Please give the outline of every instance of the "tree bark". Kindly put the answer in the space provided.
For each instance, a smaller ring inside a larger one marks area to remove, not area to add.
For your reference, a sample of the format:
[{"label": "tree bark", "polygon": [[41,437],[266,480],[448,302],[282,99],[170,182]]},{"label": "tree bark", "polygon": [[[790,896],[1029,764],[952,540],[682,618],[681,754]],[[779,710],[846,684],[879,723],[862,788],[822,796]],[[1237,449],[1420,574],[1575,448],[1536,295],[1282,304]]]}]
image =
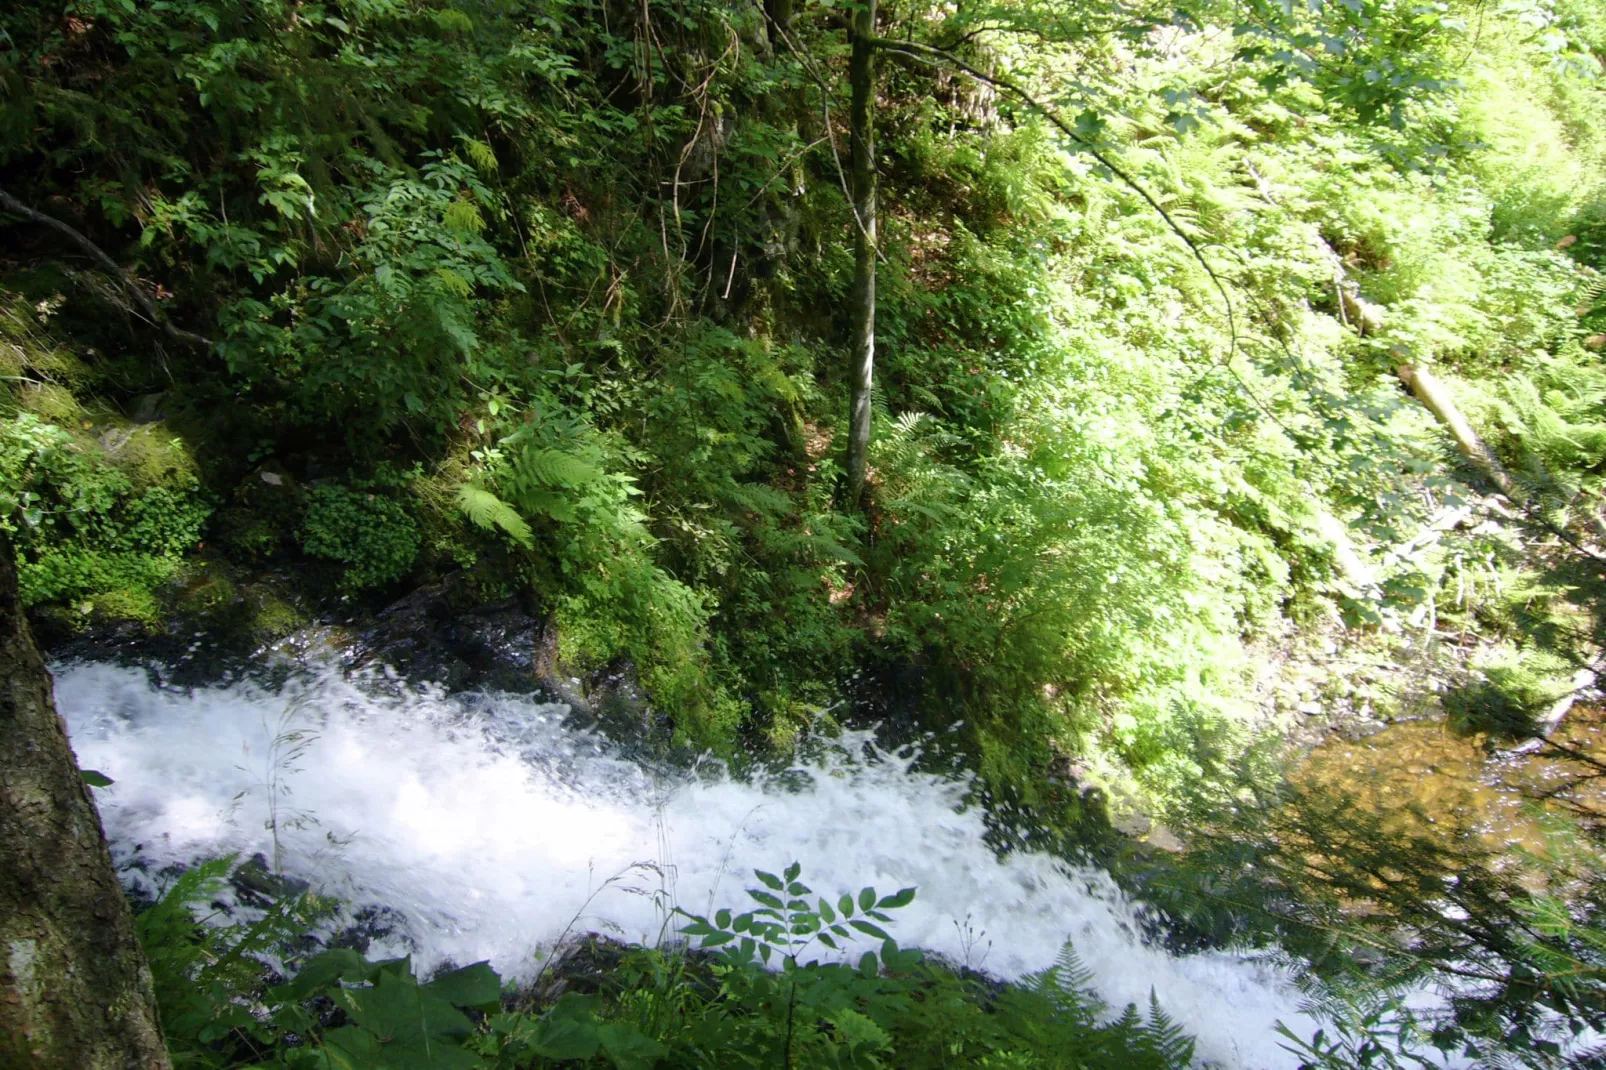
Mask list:
[{"label": "tree bark", "polygon": [[875,350],[877,240],[877,179],[875,167],[873,66],[876,47],[876,0],[865,0],[855,12],[850,28],[851,144],[851,181],[855,222],[855,273],[851,299],[852,345],[850,360],[850,413],[847,452],[848,506],[855,509],[861,505],[866,481],[872,410],[871,399]]},{"label": "tree bark", "polygon": [[97,810],[84,782],[53,703],[51,679],[28,629],[21,604],[12,548],[0,539],[0,1067],[11,1070],[167,1070],[169,1062],[159,1029],[150,972],[135,935],[132,916],[112,864]]}]

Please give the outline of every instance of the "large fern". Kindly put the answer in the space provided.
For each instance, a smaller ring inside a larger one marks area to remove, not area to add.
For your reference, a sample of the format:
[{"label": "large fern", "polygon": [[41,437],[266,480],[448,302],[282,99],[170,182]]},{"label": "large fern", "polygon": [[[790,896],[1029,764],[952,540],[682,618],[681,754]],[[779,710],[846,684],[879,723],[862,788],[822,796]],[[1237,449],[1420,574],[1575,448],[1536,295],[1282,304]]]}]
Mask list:
[{"label": "large fern", "polygon": [[1080,959],[1071,943],[1066,943],[1054,965],[1001,994],[994,1005],[995,1018],[1015,1050],[1032,1052],[1039,1060],[1029,1065],[1124,1070],[1179,1070],[1192,1065],[1194,1042],[1159,1007],[1152,992],[1148,1016],[1141,1014],[1135,1005],[1128,1005],[1119,1016],[1107,1021],[1107,1006],[1092,987],[1094,975]]},{"label": "large fern", "polygon": [[471,483],[463,483],[457,487],[457,506],[472,523],[485,530],[500,530],[515,542],[527,549],[533,546],[533,534],[528,524],[515,508],[488,491]]},{"label": "large fern", "polygon": [[292,951],[316,919],[318,905],[311,896],[301,895],[278,899],[253,921],[237,915],[223,924],[213,922],[233,910],[219,907],[229,896],[229,876],[237,859],[234,855],[200,862],[179,875],[153,904],[135,916],[135,928],[151,970],[162,1027],[175,1066],[216,1066],[227,1062],[221,1053],[236,1039],[259,1031],[249,1000],[258,993],[270,975],[269,962],[293,958]]}]

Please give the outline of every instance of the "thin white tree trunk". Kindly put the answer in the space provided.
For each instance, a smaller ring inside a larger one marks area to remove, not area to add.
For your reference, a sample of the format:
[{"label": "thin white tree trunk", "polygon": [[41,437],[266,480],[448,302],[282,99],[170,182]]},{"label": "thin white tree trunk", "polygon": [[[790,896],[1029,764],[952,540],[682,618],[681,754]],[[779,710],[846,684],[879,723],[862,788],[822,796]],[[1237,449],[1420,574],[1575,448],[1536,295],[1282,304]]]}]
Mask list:
[{"label": "thin white tree trunk", "polygon": [[850,396],[849,430],[847,447],[848,507],[857,508],[862,502],[867,475],[872,413],[872,393],[875,344],[877,245],[877,184],[874,149],[874,90],[873,67],[875,44],[876,0],[869,0],[855,12],[850,33],[851,133],[851,171],[855,234],[855,273],[851,299],[852,339],[849,374]]}]

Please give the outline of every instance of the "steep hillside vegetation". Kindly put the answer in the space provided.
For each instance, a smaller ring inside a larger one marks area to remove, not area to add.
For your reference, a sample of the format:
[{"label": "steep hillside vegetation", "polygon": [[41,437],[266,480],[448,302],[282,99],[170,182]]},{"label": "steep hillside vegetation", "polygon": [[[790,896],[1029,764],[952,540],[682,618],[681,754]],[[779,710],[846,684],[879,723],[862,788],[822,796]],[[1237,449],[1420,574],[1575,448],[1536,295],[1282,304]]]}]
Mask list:
[{"label": "steep hillside vegetation", "polygon": [[1423,537],[1463,493],[1436,422],[1400,382],[1397,367],[1430,366],[1523,488],[1517,504],[1558,528],[1596,517],[1603,204],[1599,16],[1588,7],[1429,8],[1363,3],[1299,19],[1268,10],[888,9],[880,32],[952,52],[882,51],[876,67],[881,239],[870,495],[862,514],[842,498],[855,217],[847,200],[846,36],[833,7],[622,9],[563,3],[125,4],[15,4],[4,17],[7,406],[3,465],[28,599],[67,620],[111,615],[157,623],[184,592],[238,599],[213,572],[295,567],[319,588],[373,601],[447,575],[477,598],[529,597],[554,616],[563,662],[577,672],[625,657],[688,737],[714,743],[748,727],[787,739],[855,668],[915,665],[946,719],[969,719],[984,770],[1025,783],[1065,756],[1165,795],[1240,749],[1268,705],[1244,700],[1262,669],[1242,652],[1329,620],[1398,634],[1450,613],[1489,622],[1511,607],[1497,535]]}]

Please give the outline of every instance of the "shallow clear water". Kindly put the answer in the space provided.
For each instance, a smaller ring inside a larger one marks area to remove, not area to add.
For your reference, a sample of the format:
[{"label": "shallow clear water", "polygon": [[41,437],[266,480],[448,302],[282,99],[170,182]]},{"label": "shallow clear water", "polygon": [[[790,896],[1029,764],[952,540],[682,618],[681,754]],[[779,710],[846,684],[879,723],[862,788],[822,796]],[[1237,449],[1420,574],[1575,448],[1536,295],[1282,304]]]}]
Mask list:
[{"label": "shallow clear water", "polygon": [[[1518,863],[1523,855],[1542,857],[1554,847],[1543,810],[1534,804],[1589,771],[1577,764],[1516,749],[1493,747],[1486,736],[1459,734],[1438,718],[1397,723],[1357,741],[1335,736],[1313,750],[1294,775],[1312,787],[1345,793],[1370,812],[1386,816],[1386,827],[1418,835],[1442,834],[1448,841],[1463,831],[1477,836],[1488,849]],[[1606,760],[1606,743],[1601,731],[1606,715],[1598,707],[1576,707],[1553,735],[1553,741]],[[1596,811],[1606,809],[1606,785],[1587,779],[1562,795]]]},{"label": "shallow clear water", "polygon": [[796,860],[818,893],[918,886],[919,894],[892,927],[898,940],[1010,978],[1048,967],[1070,939],[1110,1004],[1147,1003],[1150,992],[1198,1037],[1200,1057],[1236,1068],[1293,1066],[1273,1030],[1279,1019],[1306,1037],[1314,1030],[1286,978],[1264,964],[1220,953],[1175,958],[1140,941],[1135,912],[1105,873],[1025,851],[1000,859],[985,845],[982,813],[961,807],[965,782],[914,770],[912,757],[882,752],[862,733],[783,773],[737,781],[713,762],[690,773],[654,774],[596,735],[564,726],[566,709],[511,695],[446,696],[384,680],[354,682],[333,671],[301,677],[278,693],[245,683],[186,691],[155,689],[144,671],[83,663],[56,669],[56,697],[82,764],[116,780],[96,795],[119,863],[145,862],[145,871],[227,853],[276,857],[284,872],[357,906],[386,906],[399,914],[419,966],[487,959],[506,975],[529,977],[538,968],[536,955],[570,931],[598,931],[649,942],[660,938],[672,903],[697,912],[744,903],[753,867],[777,871]]}]

